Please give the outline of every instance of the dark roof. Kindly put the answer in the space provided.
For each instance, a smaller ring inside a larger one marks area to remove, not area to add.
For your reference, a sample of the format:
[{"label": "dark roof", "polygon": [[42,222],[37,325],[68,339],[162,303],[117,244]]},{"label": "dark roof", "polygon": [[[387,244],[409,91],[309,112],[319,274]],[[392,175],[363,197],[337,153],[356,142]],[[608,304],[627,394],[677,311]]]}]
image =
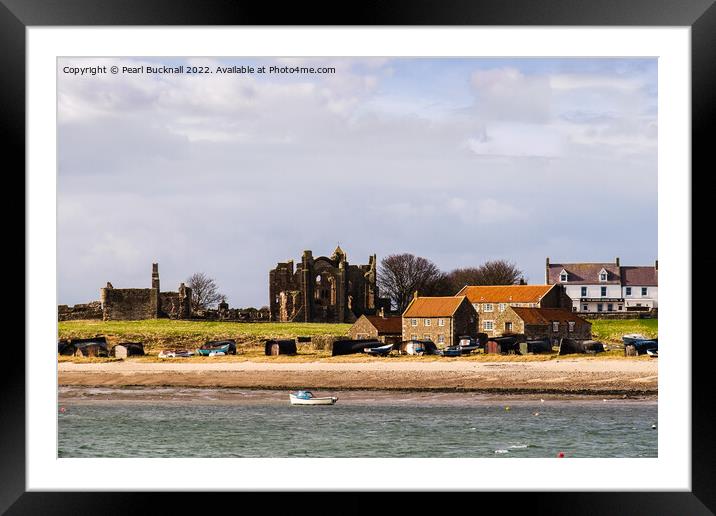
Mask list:
[{"label": "dark roof", "polygon": [[375,327],[379,335],[390,334],[402,334],[402,318],[398,316],[388,317],[382,317],[379,315],[365,315],[364,317]]},{"label": "dark roof", "polygon": [[591,324],[583,318],[568,310],[556,308],[537,308],[515,307],[510,308],[523,320],[525,324],[532,325],[547,325],[554,321],[563,322],[571,322],[587,324]]},{"label": "dark roof", "polygon": [[621,274],[623,285],[628,286],[658,286],[658,270],[653,266],[626,266],[621,268]]},{"label": "dark roof", "polygon": [[[568,273],[568,284],[620,284],[621,278],[619,268],[615,263],[576,263],[554,264],[550,263],[549,267],[548,284],[560,283],[560,274],[563,269]],[[608,274],[606,283],[599,280],[599,274],[602,269],[606,270]]]}]

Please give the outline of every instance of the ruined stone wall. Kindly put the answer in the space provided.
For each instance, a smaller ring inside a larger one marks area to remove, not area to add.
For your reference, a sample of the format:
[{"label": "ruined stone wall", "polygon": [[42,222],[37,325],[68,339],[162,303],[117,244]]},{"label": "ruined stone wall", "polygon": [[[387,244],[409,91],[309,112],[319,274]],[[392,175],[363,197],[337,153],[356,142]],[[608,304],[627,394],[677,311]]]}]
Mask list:
[{"label": "ruined stone wall", "polygon": [[159,305],[158,293],[155,289],[149,288],[142,289],[134,288],[125,289],[103,288],[101,291],[103,314],[103,320],[131,320],[156,319],[159,315],[158,311]]},{"label": "ruined stone wall", "polygon": [[191,317],[191,288],[185,288],[183,293],[181,287],[179,292],[162,292],[160,295],[161,304],[160,315],[172,319],[187,319]]},{"label": "ruined stone wall", "polygon": [[77,304],[73,306],[63,305],[58,305],[58,321],[97,319],[102,319],[103,315],[102,306],[100,301],[94,301],[86,304]]}]

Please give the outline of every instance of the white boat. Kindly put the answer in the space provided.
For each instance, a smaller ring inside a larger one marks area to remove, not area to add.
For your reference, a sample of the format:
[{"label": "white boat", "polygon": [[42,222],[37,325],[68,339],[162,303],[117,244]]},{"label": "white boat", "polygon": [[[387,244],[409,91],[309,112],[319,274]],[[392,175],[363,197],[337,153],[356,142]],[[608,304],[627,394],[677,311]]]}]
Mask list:
[{"label": "white boat", "polygon": [[295,393],[289,393],[290,405],[331,405],[335,404],[338,398],[336,397],[316,397],[309,391],[300,390]]}]

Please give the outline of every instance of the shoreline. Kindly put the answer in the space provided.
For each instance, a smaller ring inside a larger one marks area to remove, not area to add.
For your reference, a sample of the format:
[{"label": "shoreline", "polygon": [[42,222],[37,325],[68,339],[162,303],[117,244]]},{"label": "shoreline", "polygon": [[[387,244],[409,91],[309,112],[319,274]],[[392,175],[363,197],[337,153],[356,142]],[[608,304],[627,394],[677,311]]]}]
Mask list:
[{"label": "shoreline", "polygon": [[207,362],[184,363],[177,361],[157,363],[134,361],[103,363],[80,363],[62,362],[58,364],[58,385],[64,386],[107,387],[165,387],[236,388],[256,390],[293,390],[298,389],[364,391],[421,392],[468,392],[503,395],[540,394],[595,396],[654,396],[658,394],[658,370],[656,362],[588,359],[571,359],[545,362],[394,362],[325,363]]}]

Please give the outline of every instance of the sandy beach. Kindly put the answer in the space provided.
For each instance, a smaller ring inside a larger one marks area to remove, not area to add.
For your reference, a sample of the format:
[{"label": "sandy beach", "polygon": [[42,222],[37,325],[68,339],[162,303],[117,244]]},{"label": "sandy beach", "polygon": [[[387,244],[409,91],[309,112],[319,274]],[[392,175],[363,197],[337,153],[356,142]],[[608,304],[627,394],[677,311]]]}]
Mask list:
[{"label": "sandy beach", "polygon": [[657,361],[582,358],[571,359],[529,362],[460,362],[456,361],[331,363],[323,362],[279,363],[253,362],[155,362],[127,361],[104,363],[82,363],[62,362],[58,364],[58,381],[59,385],[90,386],[146,386],[225,387],[280,389],[310,388],[315,389],[358,389],[463,390],[512,393],[527,392],[596,394],[656,394],[658,386],[658,370]]}]

